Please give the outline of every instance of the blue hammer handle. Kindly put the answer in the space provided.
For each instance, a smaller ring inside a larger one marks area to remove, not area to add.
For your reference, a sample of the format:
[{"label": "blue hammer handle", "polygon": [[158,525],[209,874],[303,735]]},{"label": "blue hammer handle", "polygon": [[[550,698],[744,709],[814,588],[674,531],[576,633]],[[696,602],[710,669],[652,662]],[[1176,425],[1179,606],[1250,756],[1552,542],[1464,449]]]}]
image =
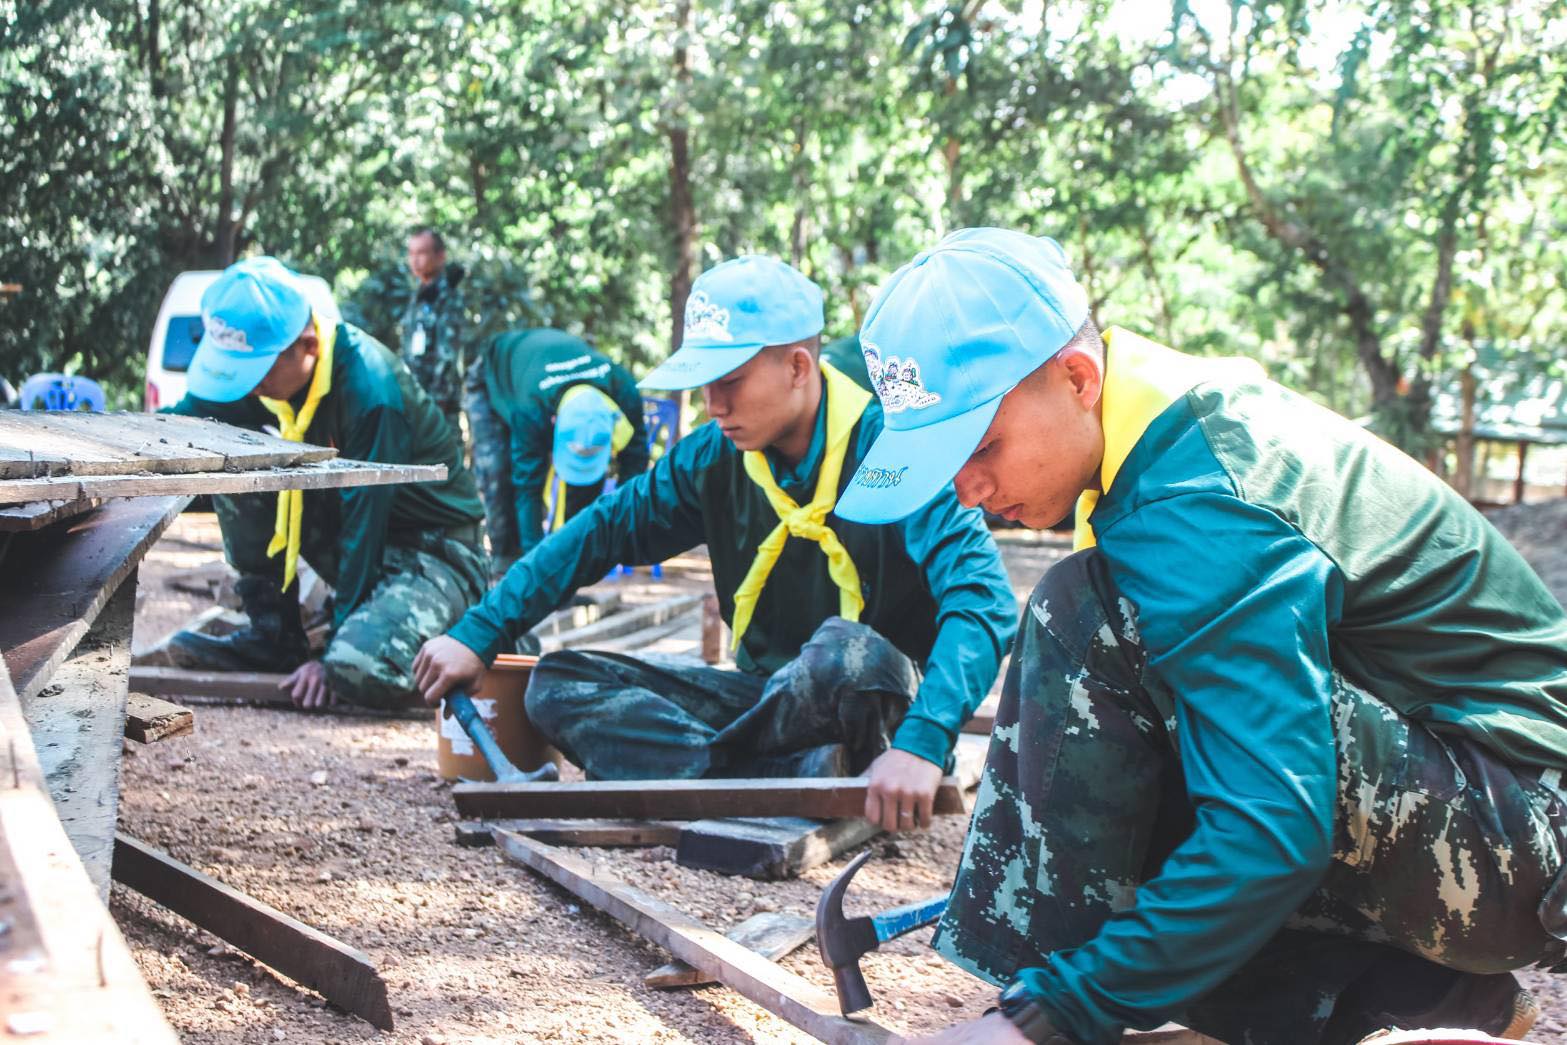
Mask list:
[{"label": "blue hammer handle", "polygon": [[938,920],[947,908],[948,896],[944,894],[938,896],[900,906],[872,916],[871,920],[879,943],[884,943]]},{"label": "blue hammer handle", "polygon": [[482,754],[499,783],[521,783],[556,780],[559,771],[551,761],[530,772],[521,771],[511,764],[489,730],[469,695],[461,691],[454,691],[445,698],[447,707]]}]

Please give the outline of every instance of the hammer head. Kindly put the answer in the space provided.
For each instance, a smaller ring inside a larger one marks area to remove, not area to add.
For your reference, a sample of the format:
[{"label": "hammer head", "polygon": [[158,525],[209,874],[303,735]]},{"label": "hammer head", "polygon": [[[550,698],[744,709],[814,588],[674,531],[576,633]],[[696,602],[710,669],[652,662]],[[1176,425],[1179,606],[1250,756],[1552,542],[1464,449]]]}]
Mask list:
[{"label": "hammer head", "polygon": [[843,897],[852,878],[871,855],[867,850],[854,859],[842,873],[833,880],[819,899],[816,914],[816,938],[823,963],[832,971],[842,1013],[846,1015],[871,1007],[873,1003],[869,990],[859,967],[859,958],[878,947],[876,931],[870,917],[846,918],[843,911]]}]

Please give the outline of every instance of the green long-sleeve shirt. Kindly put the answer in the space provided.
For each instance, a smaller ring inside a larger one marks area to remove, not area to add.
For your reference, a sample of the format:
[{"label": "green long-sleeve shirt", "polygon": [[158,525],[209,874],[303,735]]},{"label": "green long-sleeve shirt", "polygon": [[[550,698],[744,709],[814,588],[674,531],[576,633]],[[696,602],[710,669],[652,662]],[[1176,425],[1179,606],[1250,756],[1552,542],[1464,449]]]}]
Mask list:
[{"label": "green long-sleeve shirt", "polygon": [[[368,596],[380,578],[385,547],[398,533],[457,527],[478,523],[484,517],[472,474],[466,467],[457,437],[434,402],[392,351],[346,322],[336,327],[331,388],[319,405],[303,441],[336,448],[343,458],[386,463],[447,465],[445,481],[352,487],[326,492],[341,498],[338,576],[335,591],[334,628]],[[231,403],[216,403],[187,395],[165,412],[206,417],[257,430],[276,425],[276,418],[252,395]],[[291,401],[296,410],[305,404],[308,386]]]},{"label": "green long-sleeve shirt", "polygon": [[[742,453],[710,422],[680,441],[651,470],[595,502],[514,565],[500,584],[449,633],[489,663],[500,649],[565,602],[578,586],[597,579],[616,563],[653,564],[706,542],[723,619],[733,620],[733,596],[763,540],[780,521],[763,493],[744,472]],[[961,508],[950,488],[919,512],[896,524],[874,526],[827,518],[857,567],[865,604],[861,619],[921,666],[924,674],[916,699],[894,738],[894,746],[937,764],[945,763],[960,728],[991,686],[1015,632],[1016,606],[995,544],[977,510]],[[759,599],[735,658],[740,669],[769,675],[794,658],[821,622],[839,612],[839,591],[828,573],[826,557],[814,541],[789,538]],[[826,444],[824,400],[808,452],[793,469],[768,453],[778,485],[801,505],[812,498]],[[883,423],[879,404],[872,400],[855,427],[841,474],[840,495]]]},{"label": "green long-sleeve shirt", "polygon": [[488,340],[483,349],[485,381],[492,405],[510,429],[510,459],[520,551],[526,553],[542,538],[544,486],[550,469],[554,418],[563,394],[574,385],[588,384],[609,395],[632,425],[632,437],[615,459],[616,476],[621,483],[647,470],[649,451],[642,400],[633,375],[579,338],[555,329],[530,329],[504,333]]},{"label": "green long-sleeve shirt", "polygon": [[1214,373],[1214,365],[1112,329],[1103,404],[1108,447],[1127,427],[1122,406],[1140,398],[1133,386],[1170,389],[1166,407],[1123,441],[1129,450],[1088,519],[1120,592],[1132,605],[1148,658],[1149,692],[1172,726],[1196,826],[1125,910],[1112,915],[1093,939],[1021,974],[1059,1026],[1084,1043],[1117,1042],[1122,1025],[1154,1025],[1223,982],[1270,939],[1319,884],[1332,858],[1338,755],[1329,697],[1334,670],[1434,732],[1465,736],[1513,764],[1567,769],[1567,615],[1522,558],[1471,506],[1420,465],[1355,425],[1256,375]]}]

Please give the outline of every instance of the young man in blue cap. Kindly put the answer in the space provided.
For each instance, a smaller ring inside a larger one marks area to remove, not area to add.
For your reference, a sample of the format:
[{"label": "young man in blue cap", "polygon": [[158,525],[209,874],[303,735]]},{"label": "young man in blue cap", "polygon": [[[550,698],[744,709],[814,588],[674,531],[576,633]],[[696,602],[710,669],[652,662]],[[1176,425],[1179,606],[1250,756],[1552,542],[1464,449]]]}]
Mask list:
[{"label": "young man in blue cap", "polygon": [[[216,418],[253,429],[275,425],[286,438],[336,447],[344,458],[399,464],[445,464],[449,475],[440,482],[214,497],[228,560],[241,574],[236,586],[249,618],[248,626],[224,637],[182,631],[171,642],[171,652],[183,666],[228,670],[294,670],[287,684],[297,705],[313,709],[338,700],[380,708],[416,702],[410,666],[422,641],[445,630],[485,588],[486,570],[478,532],[482,511],[453,428],[395,355],[352,325],[331,322],[313,311],[290,270],[270,257],[231,265],[202,297],[204,334],[188,370],[189,392],[170,412]],[[310,660],[294,580],[300,555],[336,589],[331,633],[322,660]]]},{"label": "young man in blue cap", "polygon": [[1116,1042],[1125,1026],[1148,1028],[1170,1018],[1232,1043],[1354,1042],[1380,1029],[1461,1026],[1521,1037],[1536,1011],[1508,970],[1567,958],[1567,811],[1560,779],[1567,766],[1567,615],[1520,557],[1472,508],[1426,470],[1355,425],[1270,382],[1251,360],[1191,358],[1115,327],[1100,336],[1057,244],[1018,233],[981,228],[955,233],[896,273],[867,315],[861,339],[889,421],[839,505],[840,515],[872,523],[897,519],[954,486],[961,501],[1040,527],[1078,510],[1078,551],[1044,576],[1024,613],[963,858],[935,946],[950,959],[1004,988],[999,1012],[941,1035],[940,1041]]},{"label": "young man in blue cap", "polygon": [[502,572],[601,493],[612,457],[619,483],[645,472],[650,456],[640,394],[632,374],[579,338],[555,329],[527,329],[506,332],[488,340],[473,365],[486,394],[469,398],[468,407],[474,442],[474,466],[484,498],[493,569]]},{"label": "young man in blue cap", "polygon": [[642,382],[645,388],[702,388],[711,421],[680,441],[647,473],[598,501],[536,547],[446,636],[427,644],[416,662],[417,681],[432,704],[455,686],[472,686],[495,653],[616,563],[652,563],[706,543],[722,614],[732,624],[738,671],[657,663],[610,653],[566,651],[541,658],[525,700],[532,721],[591,776],[606,779],[840,775],[871,770],[866,817],[893,831],[929,824],[934,794],[961,725],[987,692],[1011,639],[1015,607],[995,545],[977,511],[962,509],[949,491],[895,526],[857,526],[832,518],[833,504],[882,422],[872,395],[817,359],[824,308],[820,289],[790,265],[750,255],[716,266],[697,279],[686,309],[683,347]]}]

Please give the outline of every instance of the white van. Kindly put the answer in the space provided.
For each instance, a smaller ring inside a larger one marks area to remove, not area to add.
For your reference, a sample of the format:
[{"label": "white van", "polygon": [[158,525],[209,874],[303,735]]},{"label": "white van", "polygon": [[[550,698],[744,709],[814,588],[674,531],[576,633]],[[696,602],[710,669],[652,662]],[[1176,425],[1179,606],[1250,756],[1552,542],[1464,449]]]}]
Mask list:
[{"label": "white van", "polygon": [[[150,412],[178,402],[187,390],[185,373],[203,333],[200,305],[202,295],[221,273],[219,269],[182,272],[166,292],[155,323],[148,354],[145,390],[145,409]],[[305,291],[314,309],[325,318],[335,322],[341,317],[329,285],[318,276],[300,276]]]}]

